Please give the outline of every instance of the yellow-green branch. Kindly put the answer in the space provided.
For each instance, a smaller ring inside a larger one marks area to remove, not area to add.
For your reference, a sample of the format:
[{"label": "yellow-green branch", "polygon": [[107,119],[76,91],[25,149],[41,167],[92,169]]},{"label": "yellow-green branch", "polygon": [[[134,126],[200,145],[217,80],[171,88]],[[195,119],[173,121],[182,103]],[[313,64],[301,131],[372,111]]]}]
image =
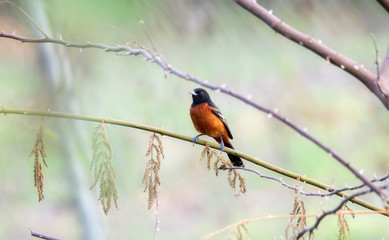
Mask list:
[{"label": "yellow-green branch", "polygon": [[[41,116],[50,117],[71,119],[95,122],[103,122],[111,124],[139,129],[160,134],[192,143],[192,137],[158,128],[137,123],[109,118],[98,117],[76,114],[47,111],[26,110],[18,109],[9,109],[4,107],[0,107],[0,114],[15,114],[31,116]],[[335,188],[308,177],[299,175],[299,174],[289,171],[266,162],[239,151],[225,147],[224,152],[235,155],[255,164],[292,179],[297,180],[330,192],[336,190]],[[384,210],[375,205],[356,198],[354,198],[349,201],[373,211],[384,211]],[[198,139],[197,144],[205,146],[206,144],[215,149],[219,148],[218,144]],[[342,192],[340,192],[335,194],[345,199],[349,194]]]}]

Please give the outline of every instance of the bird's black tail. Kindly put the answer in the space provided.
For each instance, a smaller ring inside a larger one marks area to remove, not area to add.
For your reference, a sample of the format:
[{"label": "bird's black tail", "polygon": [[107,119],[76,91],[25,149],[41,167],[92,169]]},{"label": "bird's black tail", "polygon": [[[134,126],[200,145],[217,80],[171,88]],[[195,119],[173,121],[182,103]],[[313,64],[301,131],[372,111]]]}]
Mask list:
[{"label": "bird's black tail", "polygon": [[[234,166],[239,167],[244,167],[244,165],[241,159],[242,158],[240,158],[236,156],[231,154],[227,154],[230,160]],[[232,145],[230,144],[232,143],[224,143],[225,146],[230,148],[234,149]]]}]

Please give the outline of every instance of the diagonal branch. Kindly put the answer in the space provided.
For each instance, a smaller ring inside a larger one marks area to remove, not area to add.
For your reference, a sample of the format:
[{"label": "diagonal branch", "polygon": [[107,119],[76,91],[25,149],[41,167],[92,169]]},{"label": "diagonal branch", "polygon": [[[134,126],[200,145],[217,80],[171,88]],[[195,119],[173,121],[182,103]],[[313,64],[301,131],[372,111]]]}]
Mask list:
[{"label": "diagonal branch", "polygon": [[377,1],[389,14],[389,0],[377,0]]},{"label": "diagonal branch", "polygon": [[[305,196],[313,196],[328,197],[336,194],[343,191],[354,190],[359,189],[365,186],[365,184],[360,185],[351,187],[346,187],[339,189],[326,193],[320,193],[304,192],[302,189],[302,187],[294,186],[288,184],[281,179],[283,178],[278,178],[271,176],[264,175],[259,172],[255,170],[242,167],[228,167],[220,170],[239,169],[254,173],[263,178],[279,182],[280,183],[287,188],[295,191]],[[318,228],[318,226],[322,220],[326,217],[330,215],[336,214],[348,201],[352,201],[352,199],[358,196],[364,195],[372,192],[372,189],[368,189],[366,190],[362,190],[359,192],[354,193],[343,198],[343,199],[338,206],[331,210],[323,212],[317,219],[315,223],[312,227],[303,229],[298,235],[297,239],[301,238],[308,231],[311,235],[314,230]],[[389,178],[389,174],[381,177],[372,179],[371,182],[385,181]],[[381,189],[389,189],[389,184],[385,184],[379,187]]]},{"label": "diagonal branch", "polygon": [[50,236],[35,232],[30,229],[29,228],[30,232],[30,234],[33,238],[34,237],[47,240],[61,240],[58,238]]},{"label": "diagonal branch", "polygon": [[306,131],[287,119],[276,111],[273,111],[260,105],[241,95],[226,88],[217,86],[201,80],[172,67],[161,58],[153,55],[148,51],[141,48],[137,49],[121,45],[114,47],[98,43],[75,43],[63,40],[64,39],[54,39],[46,36],[42,38],[27,38],[11,34],[0,32],[0,37],[3,37],[17,40],[22,42],[37,43],[53,43],[63,45],[67,47],[81,48],[95,48],[102,49],[108,52],[124,52],[123,55],[142,55],[146,60],[157,64],[168,73],[171,73],[179,77],[196,83],[211,89],[220,91],[244,102],[263,112],[267,113],[268,115],[277,119],[299,133],[301,135],[315,144],[347,168],[358,178],[364,183],[371,188],[379,195],[383,198],[386,198],[385,194],[377,188],[366,178],[361,174],[339,155],[310,134]]},{"label": "diagonal branch", "polygon": [[308,35],[298,31],[285,23],[270,12],[252,0],[234,0],[235,2],[260,19],[274,30],[290,40],[310,50],[323,58],[328,62],[342,69],[352,75],[365,85],[370,91],[374,93],[387,109],[389,110],[389,96],[385,94],[389,93],[389,89],[382,89],[378,86],[377,75],[365,68],[360,64],[342,55]]},{"label": "diagonal branch", "polygon": [[[96,117],[84,115],[47,111],[39,111],[15,109],[8,109],[3,106],[0,109],[0,114],[14,114],[34,116],[42,116],[58,118],[62,118],[86,121],[96,122],[100,123],[103,122],[115,125],[134,128],[156,133],[189,142],[192,144],[192,137],[158,128],[137,123],[136,123],[108,118]],[[320,182],[311,178],[299,175],[299,174],[286,170],[246,154],[227,147],[225,147],[223,151],[229,154],[235,155],[245,159],[248,161],[289,178],[297,180],[330,192],[337,190],[329,185]],[[377,206],[353,197],[352,202],[373,211],[380,211],[384,210]],[[205,146],[207,145],[215,149],[219,149],[219,145],[215,143],[202,140],[198,140],[196,144]],[[344,198],[350,195],[343,192],[339,192],[335,194]]]},{"label": "diagonal branch", "polygon": [[[298,233],[297,238],[298,239],[300,239],[304,234],[308,232],[311,234],[312,234],[315,229],[318,228],[318,227],[320,223],[326,216],[335,214],[349,201],[358,196],[360,196],[368,193],[372,191],[371,189],[367,189],[359,192],[353,193],[355,194],[350,195],[342,200],[339,205],[334,208],[331,210],[325,211],[317,218],[315,223],[310,227],[305,229]],[[379,187],[382,189],[388,189],[388,186],[386,185]]]},{"label": "diagonal branch", "polygon": [[[271,180],[278,182],[282,185],[287,188],[295,191],[302,195],[307,196],[328,197],[344,191],[351,191],[365,187],[367,185],[363,184],[349,187],[348,186],[324,193],[319,192],[317,193],[310,192],[306,192],[302,190],[302,186],[300,187],[288,184],[281,178],[279,178],[272,176],[265,175],[256,170],[248,168],[242,167],[226,167],[226,168],[219,169],[221,170],[240,169],[246,171],[251,172],[263,178]],[[375,178],[370,180],[372,183],[377,182],[385,181],[389,178],[389,174],[383,176],[378,178],[376,176]],[[389,184],[387,184],[388,189],[389,188]]]}]

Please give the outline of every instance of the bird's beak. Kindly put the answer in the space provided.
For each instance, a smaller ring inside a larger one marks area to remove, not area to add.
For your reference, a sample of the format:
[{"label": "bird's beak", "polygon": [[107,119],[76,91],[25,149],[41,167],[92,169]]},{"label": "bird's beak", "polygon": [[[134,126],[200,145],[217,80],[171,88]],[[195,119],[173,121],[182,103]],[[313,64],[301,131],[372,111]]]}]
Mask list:
[{"label": "bird's beak", "polygon": [[198,94],[193,91],[192,91],[190,92],[189,93],[195,96]]}]

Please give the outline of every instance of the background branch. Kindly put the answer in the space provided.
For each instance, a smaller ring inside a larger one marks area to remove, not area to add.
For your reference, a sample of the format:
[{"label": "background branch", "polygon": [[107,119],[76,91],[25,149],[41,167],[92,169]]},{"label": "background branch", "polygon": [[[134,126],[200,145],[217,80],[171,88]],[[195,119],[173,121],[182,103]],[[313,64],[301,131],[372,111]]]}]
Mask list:
[{"label": "background branch", "polygon": [[[331,210],[325,211],[319,216],[318,217],[316,221],[311,227],[307,228],[306,228],[298,233],[297,238],[298,239],[300,239],[304,234],[308,232],[311,234],[312,234],[315,229],[317,229],[320,223],[326,216],[334,214],[342,208],[348,201],[352,201],[352,199],[358,196],[364,195],[372,191],[371,189],[368,189],[363,191],[357,192],[345,198],[340,202],[338,206],[337,206]],[[379,187],[386,190],[388,187],[387,185],[386,185]]]},{"label": "background branch", "polygon": [[161,57],[152,55],[151,53],[144,49],[136,49],[126,46],[121,46],[114,47],[98,43],[75,43],[59,39],[54,39],[47,36],[40,38],[27,38],[11,34],[0,32],[0,37],[3,37],[17,40],[22,42],[37,43],[54,43],[66,46],[66,47],[85,48],[96,48],[103,49],[108,52],[124,52],[124,55],[141,55],[148,61],[157,63],[162,68],[166,71],[184,79],[194,82],[211,89],[220,91],[240,100],[273,117],[290,127],[322,149],[348,169],[358,178],[375,192],[383,199],[387,200],[388,197],[374,185],[358,171],[353,167],[343,158],[321,142],[312,136],[306,131],[284,117],[277,112],[266,108],[237,93],[233,92],[233,91],[223,87],[219,87],[203,81],[197,78],[172,67],[165,62]]},{"label": "background branch", "polygon": [[[137,123],[107,118],[88,116],[84,115],[47,111],[20,110],[18,109],[8,109],[4,107],[0,107],[0,114],[15,114],[37,116],[41,116],[61,118],[71,119],[95,122],[101,123],[102,122],[111,124],[139,129],[160,134],[192,143],[192,137],[158,128]],[[331,192],[337,189],[333,187],[325,184],[318,181],[281,168],[253,157],[247,154],[225,147],[223,151],[230,154],[236,155],[262,167],[285,176]],[[359,199],[353,198],[352,202],[371,210],[376,211],[381,211],[384,210],[374,205]],[[196,144],[205,146],[207,145],[215,149],[219,149],[219,145],[215,143],[206,141],[199,139]],[[349,194],[341,192],[337,192],[336,195],[344,198],[349,196]],[[369,182],[371,186],[373,184]]]},{"label": "background branch", "polygon": [[[307,196],[315,196],[326,197],[331,196],[340,192],[351,190],[355,190],[361,188],[365,186],[364,184],[356,186],[350,187],[345,187],[341,189],[338,189],[328,193],[320,193],[304,192],[301,187],[289,185],[282,180],[282,178],[278,178],[262,174],[255,170],[242,167],[228,167],[221,170],[238,169],[247,171],[252,172],[260,176],[261,178],[270,179],[278,182],[289,189],[291,189],[302,195]],[[336,214],[336,212],[340,210],[346,203],[355,197],[367,194],[371,192],[371,189],[367,189],[356,193],[354,193],[345,198],[340,202],[338,206],[331,210],[323,212],[317,219],[314,225],[310,228],[306,228],[298,234],[297,239],[301,238],[306,232],[312,233],[319,225],[322,220],[326,217],[330,215]],[[370,181],[373,182],[384,181],[389,178],[389,174],[379,178],[375,178]],[[379,188],[383,189],[389,189],[389,185],[387,183]]]},{"label": "background branch", "polygon": [[[202,239],[207,240],[212,238],[217,235],[230,229],[232,229],[240,225],[244,225],[248,223],[264,221],[265,220],[286,219],[301,218],[316,217],[319,215],[315,214],[299,214],[297,215],[292,215],[272,216],[262,217],[247,219],[242,220],[233,224],[227,226],[208,234],[203,237],[202,238]],[[387,211],[339,211],[334,214],[337,215],[341,215],[339,214],[347,215],[351,215],[370,214],[375,214],[384,213],[389,214],[389,212]]]},{"label": "background branch", "polygon": [[49,236],[39,233],[35,232],[30,229],[29,228],[31,236],[38,238],[44,239],[47,240],[61,240],[61,239]]},{"label": "background branch", "polygon": [[[256,170],[242,167],[226,167],[226,168],[219,169],[221,170],[238,169],[254,173],[262,178],[268,179],[279,182],[281,184],[287,188],[295,191],[301,194],[302,195],[307,196],[328,197],[334,195],[341,192],[355,190],[362,188],[367,185],[363,184],[349,187],[347,186],[325,193],[320,193],[320,190],[318,193],[308,192],[302,191],[303,187],[295,186],[287,184],[282,178],[279,178],[272,176],[265,175]],[[381,177],[377,177],[373,179],[369,181],[373,183],[376,182],[381,182],[386,180],[389,179],[389,174],[386,175]]]},{"label": "background branch", "polygon": [[389,14],[389,0],[377,0],[377,1]]},{"label": "background branch", "polygon": [[363,67],[364,66],[342,55],[315,39],[308,35],[298,31],[291,27],[254,1],[248,0],[233,0],[238,4],[245,9],[263,21],[275,31],[292,41],[310,50],[323,58],[328,62],[342,69],[355,77],[367,87],[370,91],[374,93],[387,109],[389,111],[389,96],[382,93],[389,93],[389,89],[381,91],[378,86],[376,74]]}]

